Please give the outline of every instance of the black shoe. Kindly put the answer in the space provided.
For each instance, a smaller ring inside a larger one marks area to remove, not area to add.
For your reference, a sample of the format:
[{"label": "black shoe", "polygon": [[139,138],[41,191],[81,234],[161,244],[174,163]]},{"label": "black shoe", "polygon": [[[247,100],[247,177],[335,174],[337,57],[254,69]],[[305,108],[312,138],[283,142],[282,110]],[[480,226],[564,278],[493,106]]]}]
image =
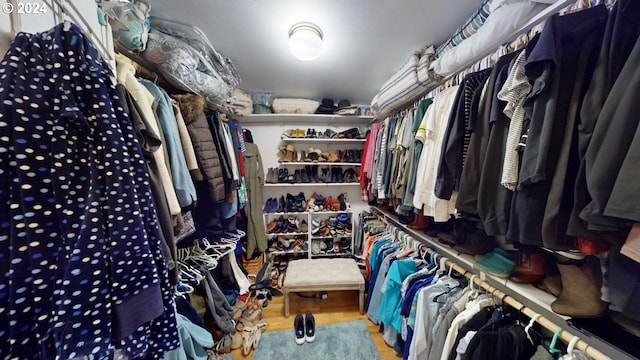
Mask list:
[{"label": "black shoe", "polygon": [[279,200],[278,205],[275,212],[280,213],[282,213],[286,211],[286,205],[284,196],[281,196]]},{"label": "black shoe", "polygon": [[[312,181],[307,173],[307,169],[302,169],[300,170],[301,174],[301,182],[304,183],[309,183]],[[308,168],[307,166],[306,168]]]},{"label": "black shoe", "polygon": [[305,340],[305,321],[301,313],[298,313],[295,318],[294,320],[294,324],[295,340],[296,344],[300,345],[304,344]]},{"label": "black shoe", "polygon": [[305,341],[309,343],[313,342],[315,339],[315,320],[311,312],[307,311],[306,316],[304,321],[305,335]]}]

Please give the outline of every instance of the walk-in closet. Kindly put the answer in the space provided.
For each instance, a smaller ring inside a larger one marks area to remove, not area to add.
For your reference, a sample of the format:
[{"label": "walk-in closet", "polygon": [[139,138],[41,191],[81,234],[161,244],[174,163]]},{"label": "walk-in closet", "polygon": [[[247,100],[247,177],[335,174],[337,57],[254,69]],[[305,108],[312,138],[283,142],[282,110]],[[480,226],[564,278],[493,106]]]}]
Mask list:
[{"label": "walk-in closet", "polygon": [[640,69],[640,2],[632,0],[461,0],[457,1],[217,0],[0,0],[0,359],[37,360],[61,359],[264,360],[298,359],[409,360],[640,360],[640,141]]}]

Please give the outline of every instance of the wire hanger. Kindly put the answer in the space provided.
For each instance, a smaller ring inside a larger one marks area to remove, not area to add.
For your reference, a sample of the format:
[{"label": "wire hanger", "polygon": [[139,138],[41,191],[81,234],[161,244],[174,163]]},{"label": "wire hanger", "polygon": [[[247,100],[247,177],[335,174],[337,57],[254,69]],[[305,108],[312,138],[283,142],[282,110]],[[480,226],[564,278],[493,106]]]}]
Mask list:
[{"label": "wire hanger", "polygon": [[[68,17],[75,23],[82,27],[83,30],[95,45],[104,59],[110,62],[114,61],[111,51],[107,48],[102,40],[93,30],[89,23],[72,1],[56,0],[42,0],[51,10],[55,12],[59,10],[63,17]],[[67,7],[68,4],[72,11]],[[53,5],[57,5],[58,9]]]}]

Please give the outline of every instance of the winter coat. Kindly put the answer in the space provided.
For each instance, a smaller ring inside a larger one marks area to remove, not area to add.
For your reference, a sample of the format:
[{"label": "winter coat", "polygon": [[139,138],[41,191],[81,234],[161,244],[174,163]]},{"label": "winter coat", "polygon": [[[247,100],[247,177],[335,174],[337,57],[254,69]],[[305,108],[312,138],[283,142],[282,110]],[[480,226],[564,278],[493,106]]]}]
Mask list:
[{"label": "winter coat", "polygon": [[212,135],[205,113],[205,101],[201,96],[187,94],[183,95],[176,95],[175,98],[179,103],[181,112],[185,122],[194,147],[199,168],[190,171],[194,181],[207,181],[208,197],[214,202],[220,202],[225,200],[225,190],[224,179],[218,149]]}]

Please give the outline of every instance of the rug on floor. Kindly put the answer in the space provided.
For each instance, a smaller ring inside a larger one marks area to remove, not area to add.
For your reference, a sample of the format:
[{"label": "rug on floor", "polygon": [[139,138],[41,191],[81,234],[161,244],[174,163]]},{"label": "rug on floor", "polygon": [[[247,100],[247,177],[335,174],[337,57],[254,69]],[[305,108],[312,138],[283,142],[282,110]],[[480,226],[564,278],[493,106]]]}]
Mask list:
[{"label": "rug on floor", "polygon": [[314,342],[301,345],[295,344],[295,337],[293,329],[263,333],[258,348],[254,350],[253,360],[283,360],[287,359],[306,360],[364,359],[371,360],[381,359],[372,339],[364,320],[353,321],[316,326],[316,338]]}]

